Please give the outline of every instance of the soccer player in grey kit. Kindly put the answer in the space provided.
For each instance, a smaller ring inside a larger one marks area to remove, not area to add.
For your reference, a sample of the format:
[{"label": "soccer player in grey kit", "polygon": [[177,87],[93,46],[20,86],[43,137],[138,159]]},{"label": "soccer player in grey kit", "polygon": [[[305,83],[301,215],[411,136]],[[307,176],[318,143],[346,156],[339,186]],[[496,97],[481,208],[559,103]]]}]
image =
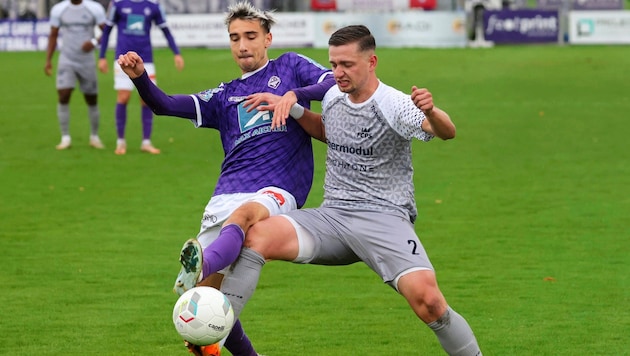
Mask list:
[{"label": "soccer player in grey kit", "polygon": [[[438,286],[434,269],[414,229],[417,211],[415,202],[411,150],[412,137],[427,142],[435,136],[445,140],[455,137],[455,127],[448,114],[434,105],[432,95],[427,89],[413,87],[411,97],[383,83],[376,76],[375,39],[364,25],[341,27],[329,39],[329,58],[337,84],[327,92],[322,102],[322,116],[307,112],[298,121],[314,137],[327,142],[327,151],[324,200],[320,208],[295,210],[260,221],[249,230],[243,250],[223,284],[223,290],[230,300],[237,316],[253,293],[261,270],[267,259],[326,265],[346,265],[362,261],[407,300],[415,314],[434,331],[444,350],[450,355],[469,356],[481,355],[477,340],[465,319],[448,305]],[[274,102],[269,93],[257,94],[268,103]],[[259,108],[273,109],[273,104]]]},{"label": "soccer player in grey kit", "polygon": [[[150,34],[153,23],[160,28],[163,33],[174,56],[174,62],[177,69],[182,70],[184,66],[184,61],[167,24],[163,9],[157,1],[147,0],[112,0],[109,7],[106,25],[103,30],[99,55],[99,61],[98,65],[101,72],[107,73],[108,67],[106,53],[112,28],[116,26],[118,30],[115,57],[133,50],[142,57],[145,63],[145,68],[150,78],[156,83],[156,72],[153,60],[153,51]],[[126,154],[127,147],[125,133],[127,118],[127,107],[134,85],[114,60],[114,88],[117,92],[117,96],[115,112],[117,135],[117,144],[114,154],[121,155]],[[142,101],[141,106],[142,140],[140,151],[152,154],[159,154],[160,150],[152,145],[151,139],[153,124],[153,112]]]},{"label": "soccer player in grey kit", "polygon": [[50,23],[51,27],[46,54],[45,73],[49,77],[52,73],[52,58],[57,45],[57,40],[60,33],[63,37],[63,44],[60,48],[60,54],[57,65],[56,84],[58,95],[57,114],[61,132],[61,141],[56,147],[59,151],[71,147],[71,139],[69,127],[70,116],[69,107],[72,92],[78,80],[87,106],[91,133],[89,142],[92,147],[100,149],[104,148],[98,134],[100,114],[97,104],[98,86],[95,57],[93,51],[98,43],[94,36],[94,29],[96,25],[102,29],[105,24],[105,11],[101,5],[93,1],[71,0],[65,0],[53,6],[50,12]]},{"label": "soccer player in grey kit", "polygon": [[[220,278],[214,280],[217,272],[223,272],[238,257],[246,232],[252,224],[265,218],[299,208],[304,204],[312,184],[313,174],[313,158],[311,138],[296,121],[290,120],[278,127],[271,128],[272,116],[287,117],[293,107],[309,106],[311,100],[321,100],[324,94],[335,82],[330,71],[307,57],[291,52],[269,60],[267,49],[273,40],[270,30],[275,21],[269,12],[260,11],[245,1],[230,7],[226,18],[232,55],[242,72],[241,77],[196,94],[168,96],[151,82],[144,68],[142,58],[132,51],[120,56],[117,62],[133,81],[141,97],[156,114],[177,116],[191,120],[196,127],[213,128],[220,132],[224,156],[221,172],[212,197],[206,206],[197,238],[188,240],[183,247],[180,260],[182,268],[174,286],[175,291],[180,295],[200,282],[220,287]],[[268,92],[283,98],[274,112],[256,109],[262,103],[248,96],[261,92]]]}]

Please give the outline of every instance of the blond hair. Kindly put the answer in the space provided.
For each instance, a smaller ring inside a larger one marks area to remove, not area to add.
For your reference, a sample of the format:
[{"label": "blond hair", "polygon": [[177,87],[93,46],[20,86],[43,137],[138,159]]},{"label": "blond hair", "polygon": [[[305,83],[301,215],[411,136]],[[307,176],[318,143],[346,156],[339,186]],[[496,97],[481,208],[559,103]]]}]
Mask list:
[{"label": "blond hair", "polygon": [[228,7],[228,12],[225,19],[225,24],[228,28],[232,21],[237,19],[246,20],[256,20],[260,21],[260,26],[264,29],[266,33],[270,33],[271,28],[276,22],[272,15],[272,11],[264,11],[257,8],[247,1],[241,1],[233,5]]}]

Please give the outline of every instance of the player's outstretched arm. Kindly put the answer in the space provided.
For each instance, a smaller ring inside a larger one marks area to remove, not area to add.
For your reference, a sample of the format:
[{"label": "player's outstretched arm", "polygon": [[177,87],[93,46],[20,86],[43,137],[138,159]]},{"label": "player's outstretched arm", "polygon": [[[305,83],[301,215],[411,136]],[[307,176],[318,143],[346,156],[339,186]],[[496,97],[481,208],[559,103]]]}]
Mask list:
[{"label": "player's outstretched arm", "polygon": [[422,110],[427,118],[422,125],[422,129],[427,132],[444,140],[455,138],[456,129],[448,114],[434,105],[432,94],[427,88],[419,88],[413,85],[412,89],[411,98],[415,105],[421,110]]},{"label": "player's outstretched arm", "polygon": [[148,75],[145,70],[143,60],[136,52],[131,51],[119,56],[118,63],[122,69],[132,80],[141,98],[156,115],[161,115],[174,116],[189,119],[197,119],[197,112],[195,103],[190,95],[167,95],[150,80]]},{"label": "player's outstretched arm", "polygon": [[118,63],[123,71],[132,79],[138,78],[143,74],[145,70],[143,60],[136,52],[130,51],[125,54],[120,55],[118,59]]}]

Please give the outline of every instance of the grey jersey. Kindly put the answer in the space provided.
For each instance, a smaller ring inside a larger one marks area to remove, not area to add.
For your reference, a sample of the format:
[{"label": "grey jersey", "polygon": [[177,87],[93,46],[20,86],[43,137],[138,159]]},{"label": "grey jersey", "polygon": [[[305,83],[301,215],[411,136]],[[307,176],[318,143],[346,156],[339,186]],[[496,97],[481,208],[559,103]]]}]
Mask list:
[{"label": "grey jersey", "polygon": [[93,52],[84,52],[81,47],[86,41],[90,41],[94,36],[95,26],[105,23],[106,19],[105,11],[102,5],[92,0],[84,0],[78,5],[72,4],[69,0],[65,0],[52,7],[50,15],[50,26],[60,28],[61,39],[60,52],[60,62],[65,60],[76,63],[95,62],[95,58]]},{"label": "grey jersey", "polygon": [[360,104],[355,104],[350,101],[347,94],[343,93],[335,86],[328,91],[322,102],[322,117],[325,127],[328,148],[327,153],[324,201],[321,206],[331,206],[402,213],[412,221],[417,217],[417,210],[415,202],[411,150],[411,139],[414,137],[427,142],[434,137],[421,129],[425,117],[424,113],[412,102],[410,96],[379,81],[379,86],[371,98]]}]

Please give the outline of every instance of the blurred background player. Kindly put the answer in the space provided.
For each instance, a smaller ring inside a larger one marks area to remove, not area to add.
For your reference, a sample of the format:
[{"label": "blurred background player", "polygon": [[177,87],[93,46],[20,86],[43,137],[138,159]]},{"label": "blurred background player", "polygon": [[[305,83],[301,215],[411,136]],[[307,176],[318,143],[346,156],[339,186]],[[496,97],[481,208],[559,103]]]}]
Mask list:
[{"label": "blurred background player", "polygon": [[94,35],[96,25],[103,29],[105,25],[105,11],[101,5],[93,1],[71,0],[65,0],[53,6],[50,12],[50,21],[51,27],[46,54],[45,74],[50,76],[52,72],[52,58],[57,45],[57,40],[60,33],[63,37],[63,42],[59,49],[60,53],[57,65],[56,86],[58,95],[57,114],[61,132],[61,141],[56,147],[59,151],[71,147],[71,138],[69,128],[70,115],[69,104],[77,80],[87,105],[91,132],[89,141],[91,146],[98,149],[103,149],[104,147],[98,135],[99,123],[99,110],[97,104],[98,85],[96,69],[96,61],[93,50],[99,44]]},{"label": "blurred background player", "polygon": [[[174,56],[175,67],[181,71],[184,67],[184,60],[167,25],[165,15],[162,8],[157,1],[143,0],[112,0],[109,6],[106,24],[102,35],[98,66],[101,72],[108,73],[106,54],[109,39],[113,26],[117,27],[116,57],[129,51],[135,51],[144,59],[147,72],[152,81],[156,82],[156,71],[153,62],[153,51],[150,36],[152,23],[158,26],[162,31]],[[117,92],[117,97],[115,113],[117,133],[117,143],[115,153],[119,155],[125,155],[127,147],[125,136],[125,131],[127,119],[127,106],[134,86],[130,79],[120,68],[118,64],[114,59],[114,88]],[[151,142],[153,112],[141,101],[142,140],[141,151],[153,154],[159,154],[160,150],[154,147]]]},{"label": "blurred background player", "polygon": [[[173,288],[180,295],[197,284],[200,278],[207,285],[220,288],[221,272],[238,257],[246,232],[252,224],[267,217],[299,208],[303,205],[312,185],[314,165],[311,138],[295,120],[288,120],[287,125],[271,130],[271,112],[255,109],[261,102],[247,99],[249,95],[265,91],[280,96],[285,100],[277,105],[273,116],[287,117],[296,101],[309,107],[311,100],[321,100],[324,94],[335,82],[329,70],[311,59],[293,52],[285,53],[274,59],[269,59],[268,48],[272,42],[271,28],[275,21],[271,13],[257,9],[245,1],[230,7],[225,21],[228,31],[232,56],[242,72],[241,77],[199,93],[188,95],[167,95],[151,82],[144,68],[142,58],[132,51],[118,58],[120,66],[132,79],[143,99],[158,115],[176,116],[189,119],[198,127],[213,128],[220,132],[224,153],[221,172],[213,194],[205,209],[197,239],[188,240],[182,249],[180,261],[183,265]],[[227,350],[232,351],[226,341]]]}]

